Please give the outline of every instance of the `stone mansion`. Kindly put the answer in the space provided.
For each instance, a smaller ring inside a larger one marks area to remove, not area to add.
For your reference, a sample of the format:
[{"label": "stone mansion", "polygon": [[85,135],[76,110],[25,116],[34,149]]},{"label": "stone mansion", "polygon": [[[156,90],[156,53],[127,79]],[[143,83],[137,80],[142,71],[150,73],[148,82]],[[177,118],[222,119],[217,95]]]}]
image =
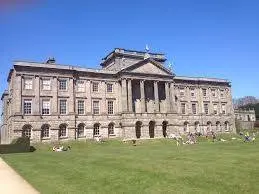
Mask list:
[{"label": "stone mansion", "polygon": [[231,86],[230,82],[224,79],[187,77],[177,76],[165,66],[165,54],[129,50],[117,48],[103,58],[100,69],[94,69],[58,64],[53,58],[44,63],[23,61],[15,61],[8,77],[8,89],[2,94],[3,109],[1,131],[1,143],[9,143],[15,138],[23,136],[29,136],[32,142],[45,142],[81,139],[92,139],[98,136],[105,138],[141,139],[156,138],[163,138],[172,133],[184,134],[190,132],[197,132],[206,133],[210,131],[221,132],[235,132],[235,117],[232,103]]}]

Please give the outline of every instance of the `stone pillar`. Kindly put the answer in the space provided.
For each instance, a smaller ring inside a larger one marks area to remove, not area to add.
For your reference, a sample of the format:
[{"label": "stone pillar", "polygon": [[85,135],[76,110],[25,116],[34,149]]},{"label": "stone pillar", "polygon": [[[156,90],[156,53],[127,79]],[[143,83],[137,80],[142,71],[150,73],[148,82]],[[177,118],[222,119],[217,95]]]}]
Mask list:
[{"label": "stone pillar", "polygon": [[155,138],[163,138],[163,129],[162,125],[156,125],[155,129],[154,133],[155,131]]},{"label": "stone pillar", "polygon": [[34,89],[35,93],[35,99],[33,103],[35,108],[34,109],[34,114],[38,114],[37,115],[41,113],[40,108],[41,103],[40,100],[40,81],[39,76],[35,76],[35,82],[34,87],[35,85]]},{"label": "stone pillar", "polygon": [[167,82],[165,82],[165,88],[166,100],[167,112],[170,112],[170,96],[169,87],[169,83]]},{"label": "stone pillar", "polygon": [[69,113],[75,113],[75,109],[74,106],[75,104],[74,99],[75,101],[74,94],[75,96],[74,91],[75,93],[74,88],[74,79],[72,78],[70,78],[68,82],[68,90],[70,93],[71,91],[70,96],[68,100],[68,107]]},{"label": "stone pillar", "polygon": [[51,109],[53,114],[57,115],[58,113],[58,84],[57,77],[53,77],[51,88],[51,92],[53,97],[51,100]]},{"label": "stone pillar", "polygon": [[128,82],[128,111],[131,112],[133,111],[132,106],[132,86],[131,79],[129,79]]},{"label": "stone pillar", "polygon": [[145,113],[146,112],[146,108],[144,107],[146,107],[145,94],[144,84],[144,80],[141,80],[140,82],[140,86],[141,100],[141,113]]},{"label": "stone pillar", "polygon": [[121,100],[122,112],[127,112],[128,108],[127,103],[128,105],[127,100],[127,84],[126,79],[122,79],[121,84],[122,85],[121,92]]},{"label": "stone pillar", "polygon": [[92,115],[92,101],[91,94],[92,90],[91,86],[91,82],[92,81],[88,80],[86,82],[86,89],[87,87],[86,94],[86,105],[87,103],[86,110],[86,114],[88,115]]},{"label": "stone pillar", "polygon": [[23,107],[22,96],[22,88],[23,82],[22,77],[21,75],[17,75],[17,77],[14,77],[14,81],[15,80],[13,85],[13,89],[9,95],[14,97],[15,99],[12,104],[12,109],[14,110],[10,110],[14,113],[13,114],[17,113],[18,114],[22,114]]},{"label": "stone pillar", "polygon": [[172,81],[170,84],[170,102],[171,112],[175,112],[176,113],[177,112],[175,100],[175,97],[174,84]]},{"label": "stone pillar", "polygon": [[159,101],[158,86],[158,81],[154,81],[154,90],[155,104],[155,112],[159,112]]}]

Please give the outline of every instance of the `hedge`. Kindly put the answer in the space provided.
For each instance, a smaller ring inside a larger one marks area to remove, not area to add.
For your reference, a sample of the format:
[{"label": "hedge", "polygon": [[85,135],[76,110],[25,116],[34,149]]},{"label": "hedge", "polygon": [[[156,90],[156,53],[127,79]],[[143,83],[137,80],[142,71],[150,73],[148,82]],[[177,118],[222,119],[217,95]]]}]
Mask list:
[{"label": "hedge", "polygon": [[29,152],[30,152],[30,139],[27,137],[20,137],[16,139],[11,142],[11,144],[4,144],[0,145],[0,154],[16,153]]}]

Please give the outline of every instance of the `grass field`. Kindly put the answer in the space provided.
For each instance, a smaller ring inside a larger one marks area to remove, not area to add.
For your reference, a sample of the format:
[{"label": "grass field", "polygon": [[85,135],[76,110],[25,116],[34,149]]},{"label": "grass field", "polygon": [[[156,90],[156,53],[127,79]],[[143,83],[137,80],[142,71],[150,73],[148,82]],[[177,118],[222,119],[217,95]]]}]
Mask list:
[{"label": "grass field", "polygon": [[36,145],[37,151],[30,153],[2,155],[3,159],[9,164],[29,182],[42,193],[74,193],[154,193],[259,193],[259,142],[251,143],[246,143],[236,140],[225,142],[202,142],[196,145],[184,145],[180,147],[176,147],[175,141],[169,140],[148,140],[137,143],[135,147],[130,144],[113,141],[100,144],[88,142],[71,142],[72,150],[65,152],[51,152],[51,145]]}]

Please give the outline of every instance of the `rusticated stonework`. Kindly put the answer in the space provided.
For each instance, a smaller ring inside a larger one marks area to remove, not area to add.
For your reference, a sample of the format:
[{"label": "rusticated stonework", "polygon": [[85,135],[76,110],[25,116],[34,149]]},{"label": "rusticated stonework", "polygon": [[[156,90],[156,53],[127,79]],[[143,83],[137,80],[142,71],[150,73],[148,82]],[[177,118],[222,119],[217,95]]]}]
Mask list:
[{"label": "rusticated stonework", "polygon": [[235,132],[235,117],[232,102],[230,81],[222,79],[183,77],[177,76],[164,66],[166,59],[163,54],[134,51],[123,49],[116,49],[103,59],[100,69],[91,69],[57,64],[53,58],[44,63],[15,61],[8,77],[8,88],[2,96],[3,106],[3,124],[1,128],[1,143],[8,143],[18,136],[30,136],[32,142],[46,142],[77,139],[79,140],[90,139],[100,136],[104,138],[121,138],[125,139],[138,138],[163,138],[172,133],[185,133],[198,131],[205,134],[210,131],[225,132]]}]

